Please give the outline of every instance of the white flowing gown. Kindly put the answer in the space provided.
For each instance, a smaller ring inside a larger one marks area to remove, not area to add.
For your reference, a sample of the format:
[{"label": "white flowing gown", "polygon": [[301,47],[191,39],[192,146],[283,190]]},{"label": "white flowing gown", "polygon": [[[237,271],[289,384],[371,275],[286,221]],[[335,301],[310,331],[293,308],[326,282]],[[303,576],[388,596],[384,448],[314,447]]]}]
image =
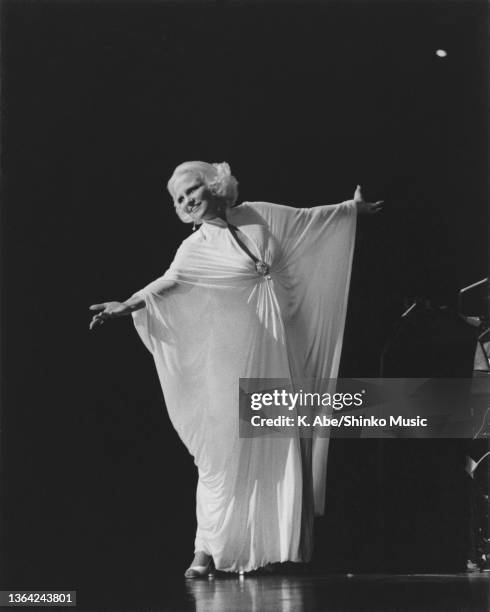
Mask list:
[{"label": "white flowing gown", "polygon": [[200,229],[184,240],[164,278],[179,281],[164,297],[155,293],[158,280],[136,294],[145,298],[146,308],[133,313],[136,330],[153,355],[171,422],[194,459],[198,469],[196,549],[212,555],[217,569],[227,571],[250,571],[272,562],[307,561],[311,554],[313,513],[324,514],[328,438],[300,439],[297,434],[287,438],[240,438],[238,434],[238,400],[239,378],[334,378],[338,371],[347,303],[357,215],[354,201],[302,209],[261,202],[245,202],[227,211],[228,221],[242,232],[254,256],[269,265],[269,276],[258,273],[253,260],[240,247],[224,221],[204,222]]}]

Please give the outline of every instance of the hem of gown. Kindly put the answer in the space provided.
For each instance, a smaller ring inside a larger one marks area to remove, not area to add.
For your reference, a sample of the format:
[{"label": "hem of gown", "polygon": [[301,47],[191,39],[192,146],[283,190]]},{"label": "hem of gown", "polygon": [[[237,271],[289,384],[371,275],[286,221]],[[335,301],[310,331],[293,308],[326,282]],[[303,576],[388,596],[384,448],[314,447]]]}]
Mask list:
[{"label": "hem of gown", "polygon": [[234,568],[226,567],[228,568],[218,567],[215,562],[215,569],[220,572],[235,573],[240,573],[242,572],[247,573],[255,571],[265,567],[270,564],[279,563],[285,563],[289,562],[296,563],[306,563],[309,561],[299,557],[294,558],[273,558],[266,561],[254,564],[245,568],[241,568],[233,567]]}]

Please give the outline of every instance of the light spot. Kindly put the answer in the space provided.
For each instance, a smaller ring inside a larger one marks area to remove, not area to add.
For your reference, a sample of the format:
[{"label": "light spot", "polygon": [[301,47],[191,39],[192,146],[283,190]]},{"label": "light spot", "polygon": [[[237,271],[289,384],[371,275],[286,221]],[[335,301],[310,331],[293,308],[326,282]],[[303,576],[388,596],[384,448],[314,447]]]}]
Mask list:
[{"label": "light spot", "polygon": [[437,49],[436,51],[436,55],[441,58],[443,58],[447,56],[447,52],[443,49]]}]

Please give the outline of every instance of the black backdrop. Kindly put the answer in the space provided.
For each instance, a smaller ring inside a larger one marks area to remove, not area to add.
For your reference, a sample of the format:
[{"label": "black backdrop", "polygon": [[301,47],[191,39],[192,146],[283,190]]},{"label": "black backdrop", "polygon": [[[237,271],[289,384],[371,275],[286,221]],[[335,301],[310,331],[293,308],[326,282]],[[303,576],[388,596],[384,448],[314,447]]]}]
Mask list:
[{"label": "black backdrop", "polygon": [[[4,583],[11,586],[93,589],[98,604],[114,599],[109,584],[122,583],[135,594],[168,572],[180,574],[190,557],[194,532],[194,467],[168,421],[152,361],[127,319],[88,333],[88,304],[127,296],[164,272],[175,250],[190,228],[178,222],[163,185],[176,164],[188,159],[227,160],[240,181],[242,199],[271,201],[303,206],[348,200],[360,182],[368,199],[386,199],[385,213],[360,222],[342,366],[345,376],[377,376],[380,350],[408,299],[417,295],[440,294],[482,278],[487,268],[486,225],[486,3],[465,2],[144,2],[17,2],[2,2],[3,205],[2,210],[2,386]],[[329,476],[338,493],[344,478],[353,491],[350,500],[335,498],[336,526],[317,543],[321,554],[355,548],[354,538],[371,531],[361,501],[369,496],[367,473],[373,467],[360,446],[335,441],[331,461],[346,465],[335,452],[350,456],[351,466]],[[449,53],[444,59],[435,55],[440,47]]]}]

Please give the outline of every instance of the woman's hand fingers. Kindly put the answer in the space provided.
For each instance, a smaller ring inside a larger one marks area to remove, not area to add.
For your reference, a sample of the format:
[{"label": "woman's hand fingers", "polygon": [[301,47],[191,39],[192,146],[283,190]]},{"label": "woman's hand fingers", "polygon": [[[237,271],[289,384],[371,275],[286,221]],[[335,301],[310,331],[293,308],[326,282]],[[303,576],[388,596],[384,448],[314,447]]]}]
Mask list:
[{"label": "woman's hand fingers", "polygon": [[100,304],[95,304],[90,306],[89,309],[93,311],[95,310],[100,311],[94,315],[90,323],[89,328],[91,330],[98,326],[103,324],[105,319],[108,318],[109,314],[107,311],[109,304],[107,303]]},{"label": "woman's hand fingers", "polygon": [[96,326],[101,325],[104,321],[105,320],[99,317],[94,317],[91,321],[89,327],[90,330],[94,329]]},{"label": "woman's hand fingers", "polygon": [[90,325],[90,329],[98,325],[100,325],[105,322],[104,321],[110,317],[110,314],[105,312],[100,312],[92,318]]},{"label": "woman's hand fingers", "polygon": [[361,186],[359,185],[358,184],[354,194],[354,201],[359,202],[363,201],[364,199],[362,193]]},{"label": "woman's hand fingers", "polygon": [[114,301],[91,305],[88,309],[100,311],[94,315],[88,329],[93,329],[96,325],[100,325],[107,319],[112,319],[118,317],[124,316],[131,312],[131,309],[124,303],[116,302]]},{"label": "woman's hand fingers", "polygon": [[97,326],[102,324],[104,321],[104,310],[107,304],[103,303],[101,304],[96,304],[89,306],[89,310],[95,311],[94,310],[102,311],[95,315],[92,319],[89,325],[89,330],[93,329]]},{"label": "woman's hand fingers", "polygon": [[95,304],[90,306],[89,309],[90,310],[104,310],[106,307],[106,303],[101,303],[103,304]]},{"label": "woman's hand fingers", "polygon": [[354,201],[363,209],[367,212],[377,212],[381,210],[384,202],[384,200],[377,201],[372,203],[370,202],[366,202],[362,193],[362,188],[358,184],[354,194]]},{"label": "woman's hand fingers", "polygon": [[[367,202],[363,199],[359,200],[355,200],[357,207],[358,213],[363,214],[373,214],[382,211],[384,202],[384,200],[373,202]],[[360,189],[356,190],[356,194],[360,194]]]}]

